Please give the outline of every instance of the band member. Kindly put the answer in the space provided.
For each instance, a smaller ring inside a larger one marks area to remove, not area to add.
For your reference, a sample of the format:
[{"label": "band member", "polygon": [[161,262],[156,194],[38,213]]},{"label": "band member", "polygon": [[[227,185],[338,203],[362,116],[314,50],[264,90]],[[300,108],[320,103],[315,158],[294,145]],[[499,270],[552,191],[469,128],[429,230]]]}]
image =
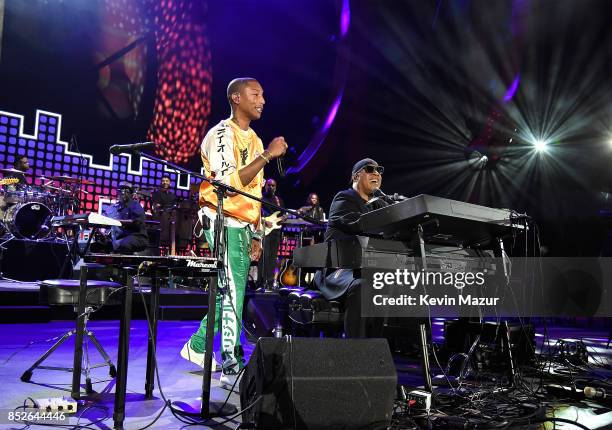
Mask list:
[{"label": "band member", "polygon": [[[310,193],[306,201],[306,205],[298,209],[298,212],[302,214],[323,222],[325,219],[325,213],[323,209],[320,205],[319,196],[315,193]],[[318,228],[314,229],[308,227],[304,228],[302,237],[307,243],[302,242],[302,246],[314,245],[316,243],[323,242],[323,230]]]},{"label": "band member", "polygon": [[[206,175],[260,198],[264,183],[263,169],[271,160],[285,154],[287,145],[283,137],[275,137],[265,151],[261,140],[250,127],[250,122],[260,118],[265,104],[262,85],[254,78],[240,78],[230,81],[227,90],[227,95],[231,110],[231,117],[214,126],[206,135],[201,145],[201,154]],[[260,238],[261,203],[238,194],[230,194],[224,199],[225,267],[219,279],[221,289],[217,299],[215,332],[220,329],[221,335],[222,360],[221,387],[231,388],[244,364],[243,353],[240,342],[242,310],[249,268],[251,259],[257,260],[261,254]],[[207,320],[205,316],[196,333],[192,335],[181,351],[181,356],[202,367],[204,359]],[[210,228],[204,231],[209,244],[214,247],[214,233],[217,201],[215,192],[209,184],[203,183],[200,188],[201,213],[210,220]]]},{"label": "band member", "polygon": [[[280,223],[285,220],[285,216],[278,215],[276,222],[265,219],[273,215],[277,210],[265,204],[262,205],[263,227],[264,236],[262,244],[263,252],[258,264],[259,282],[263,288],[269,289],[272,288],[274,280],[274,273],[276,265],[278,250],[281,239],[281,227]],[[272,203],[278,206],[284,207],[284,202],[277,194],[277,182],[273,179],[268,179],[265,184],[262,199],[266,202]]]},{"label": "band member", "polygon": [[171,181],[169,175],[164,175],[161,179],[161,187],[153,193],[151,198],[154,212],[158,212],[175,207],[178,202],[178,198],[174,192],[170,189]]},{"label": "band member", "polygon": [[[330,207],[329,222],[325,235],[325,241],[330,241],[346,238],[360,233],[357,222],[362,214],[376,208],[366,204],[373,199],[374,190],[378,189],[381,185],[384,168],[371,158],[366,158],[357,162],[352,168],[351,177],[352,188],[338,192],[334,198]],[[366,320],[361,318],[361,278],[355,277],[352,269],[339,269],[333,270],[317,271],[314,280],[316,286],[328,300],[344,298],[345,302],[345,312],[344,329],[347,337],[380,337],[382,329],[380,319],[372,318]]]},{"label": "band member", "polygon": [[29,161],[27,156],[18,156],[15,160],[13,166],[14,169],[24,173],[11,173],[4,176],[7,178],[16,178],[20,181],[6,188],[9,189],[19,189],[25,187],[27,184],[25,174],[30,168]]},{"label": "band member", "polygon": [[166,246],[172,243],[171,230],[170,225],[172,221],[172,210],[175,209],[178,203],[178,198],[174,192],[170,188],[171,181],[169,175],[164,175],[161,180],[161,187],[152,194],[151,199],[154,219],[160,222],[160,245]]},{"label": "band member", "polygon": [[306,215],[317,220],[322,221],[325,219],[325,213],[323,209],[320,205],[319,196],[315,193],[310,193],[307,198],[306,205],[298,209],[301,214]]},{"label": "band member", "polygon": [[117,203],[111,206],[105,211],[105,215],[121,221],[123,225],[120,227],[112,226],[110,237],[113,251],[114,252],[127,254],[142,251],[147,248],[148,242],[145,226],[145,212],[139,202],[133,199],[134,189],[130,183],[126,182],[120,182],[118,189]]}]

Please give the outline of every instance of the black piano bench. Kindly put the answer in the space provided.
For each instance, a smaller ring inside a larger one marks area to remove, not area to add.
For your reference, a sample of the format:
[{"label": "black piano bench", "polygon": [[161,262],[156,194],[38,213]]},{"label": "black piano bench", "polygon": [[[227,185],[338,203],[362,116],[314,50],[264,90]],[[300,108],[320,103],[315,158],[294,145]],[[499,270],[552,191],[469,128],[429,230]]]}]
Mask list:
[{"label": "black piano bench", "polygon": [[[90,395],[93,391],[90,374],[91,369],[105,366],[109,366],[109,376],[116,377],[116,368],[108,355],[93,333],[87,329],[87,323],[94,308],[104,305],[120,303],[120,294],[111,294],[116,290],[122,288],[121,284],[115,282],[95,280],[87,280],[85,307],[83,318],[83,336],[86,346],[84,350],[86,356],[85,365],[81,372],[86,378],[86,393]],[[73,305],[76,313],[78,309],[80,280],[70,279],[43,280],[40,284],[39,302],[52,306]],[[35,369],[59,370],[73,372],[73,367],[53,367],[41,365],[58,347],[71,337],[77,334],[77,330],[73,329],[64,334],[60,339],[31,366],[21,376],[22,382],[29,382]],[[87,344],[89,339],[104,359],[104,363],[90,365]],[[83,352],[83,344],[76,346]]]},{"label": "black piano bench", "polygon": [[[55,280],[45,280],[40,283],[39,302],[44,305],[56,306],[67,305],[77,306],[78,302],[80,279],[57,279]],[[119,295],[114,295],[109,298],[112,292],[117,289],[123,286],[118,283],[109,281],[97,280],[87,280],[86,306],[100,306],[103,304],[118,304],[120,300]]]},{"label": "black piano bench", "polygon": [[313,337],[318,337],[322,331],[328,337],[337,337],[342,333],[344,321],[344,306],[341,301],[333,300],[328,301],[319,290],[298,289],[291,292],[288,296],[289,317],[293,323],[294,335],[305,335]]}]

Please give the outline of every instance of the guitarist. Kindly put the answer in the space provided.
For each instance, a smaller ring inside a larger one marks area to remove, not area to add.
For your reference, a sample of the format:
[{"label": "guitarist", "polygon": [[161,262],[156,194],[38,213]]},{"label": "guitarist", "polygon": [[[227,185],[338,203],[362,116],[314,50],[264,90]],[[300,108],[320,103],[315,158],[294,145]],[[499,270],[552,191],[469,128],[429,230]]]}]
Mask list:
[{"label": "guitarist", "polygon": [[[276,210],[264,203],[262,206],[262,216],[264,237],[262,243],[263,252],[258,264],[259,283],[261,287],[268,289],[272,289],[274,281],[274,272],[276,265],[277,256],[281,238],[281,228],[273,228],[279,225],[266,220],[266,217],[270,217]],[[262,201],[272,203],[278,206],[284,207],[284,202],[282,198],[277,195],[277,182],[273,179],[268,179],[265,183],[262,195]],[[287,218],[284,214],[279,221],[282,222]]]}]

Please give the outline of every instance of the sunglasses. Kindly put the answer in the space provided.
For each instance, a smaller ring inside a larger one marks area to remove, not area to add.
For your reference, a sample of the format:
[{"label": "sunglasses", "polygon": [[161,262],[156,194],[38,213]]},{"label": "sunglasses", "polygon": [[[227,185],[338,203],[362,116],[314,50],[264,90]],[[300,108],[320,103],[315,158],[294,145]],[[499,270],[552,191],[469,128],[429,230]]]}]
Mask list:
[{"label": "sunglasses", "polygon": [[375,171],[379,173],[381,175],[383,175],[384,171],[384,167],[382,166],[377,166],[370,165],[366,166],[361,170],[369,174],[371,174],[375,172]]}]

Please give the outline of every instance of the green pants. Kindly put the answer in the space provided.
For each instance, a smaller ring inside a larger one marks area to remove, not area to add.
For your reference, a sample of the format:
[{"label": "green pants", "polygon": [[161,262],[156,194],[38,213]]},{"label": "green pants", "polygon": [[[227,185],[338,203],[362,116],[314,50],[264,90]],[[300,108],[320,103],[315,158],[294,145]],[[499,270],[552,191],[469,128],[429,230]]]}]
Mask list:
[{"label": "green pants", "polygon": [[[240,336],[242,329],[242,314],[244,298],[250,264],[250,253],[252,234],[249,227],[242,228],[224,227],[226,242],[225,265],[225,271],[219,275],[214,330],[215,335],[221,329],[221,347],[224,370],[235,370],[235,366],[243,366],[243,353],[240,344]],[[205,351],[207,315],[201,321],[199,329],[190,338],[191,347],[200,354]],[[205,231],[205,237],[210,246],[214,250],[214,226]],[[222,286],[226,290],[221,293]]]}]

